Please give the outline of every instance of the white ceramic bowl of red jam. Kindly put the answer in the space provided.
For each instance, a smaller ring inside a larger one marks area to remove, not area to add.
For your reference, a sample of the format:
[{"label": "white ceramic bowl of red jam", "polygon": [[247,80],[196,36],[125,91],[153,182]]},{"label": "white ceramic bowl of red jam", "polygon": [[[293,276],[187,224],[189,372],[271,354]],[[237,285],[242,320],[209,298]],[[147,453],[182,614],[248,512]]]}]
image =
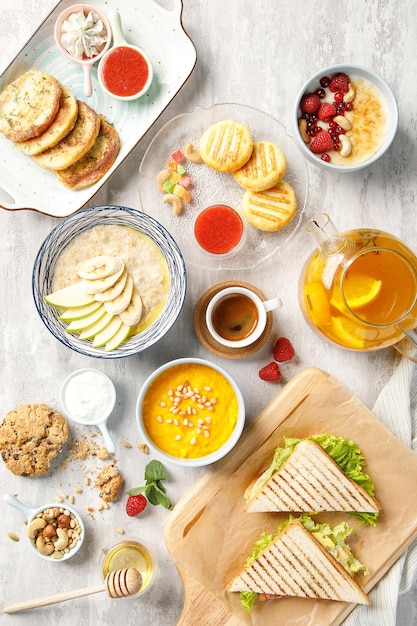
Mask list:
[{"label": "white ceramic bowl of red jam", "polygon": [[301,88],[296,99],[293,114],[294,138],[300,150],[309,161],[324,169],[344,173],[354,172],[371,165],[385,154],[394,139],[398,125],[398,108],[394,94],[384,79],[371,69],[358,65],[338,64],[319,70]]},{"label": "white ceramic bowl of red jam", "polygon": [[127,43],[123,36],[120,16],[115,10],[108,14],[113,34],[113,45],[102,58],[98,67],[98,78],[101,88],[110,96],[123,101],[135,100],[146,94],[153,82],[153,70],[151,62],[145,52],[137,46]]},{"label": "white ceramic bowl of red jam", "polygon": [[215,204],[201,210],[195,217],[193,229],[195,241],[200,250],[209,255],[216,257],[232,256],[240,250],[244,243],[245,235],[246,231],[244,222],[238,211],[231,207],[223,204]]}]

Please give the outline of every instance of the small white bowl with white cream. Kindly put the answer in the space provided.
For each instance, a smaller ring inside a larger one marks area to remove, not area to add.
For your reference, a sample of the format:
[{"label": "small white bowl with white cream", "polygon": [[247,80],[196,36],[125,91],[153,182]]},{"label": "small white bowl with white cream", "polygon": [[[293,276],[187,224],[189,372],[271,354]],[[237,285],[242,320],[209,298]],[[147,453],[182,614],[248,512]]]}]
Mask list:
[{"label": "small white bowl with white cream", "polygon": [[97,426],[102,433],[106,448],[110,453],[114,453],[116,449],[115,443],[108,430],[107,421],[113,411],[116,400],[116,392],[114,384],[109,377],[100,371],[93,368],[82,368],[71,373],[65,380],[61,389],[60,399],[63,410],[67,417],[78,424]]}]

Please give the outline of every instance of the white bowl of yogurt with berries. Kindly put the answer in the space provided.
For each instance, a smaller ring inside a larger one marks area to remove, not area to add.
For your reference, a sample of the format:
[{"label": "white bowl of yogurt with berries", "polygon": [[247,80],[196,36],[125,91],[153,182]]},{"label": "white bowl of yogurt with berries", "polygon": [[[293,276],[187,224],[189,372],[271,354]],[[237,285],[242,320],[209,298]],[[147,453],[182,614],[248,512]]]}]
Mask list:
[{"label": "white bowl of yogurt with berries", "polygon": [[369,166],[382,156],[390,146],[396,133],[398,124],[398,107],[392,91],[384,79],[372,70],[358,65],[339,64],[322,69],[309,79],[302,88],[297,97],[293,117],[295,140],[302,153],[313,163],[324,168],[341,172],[352,172]]}]

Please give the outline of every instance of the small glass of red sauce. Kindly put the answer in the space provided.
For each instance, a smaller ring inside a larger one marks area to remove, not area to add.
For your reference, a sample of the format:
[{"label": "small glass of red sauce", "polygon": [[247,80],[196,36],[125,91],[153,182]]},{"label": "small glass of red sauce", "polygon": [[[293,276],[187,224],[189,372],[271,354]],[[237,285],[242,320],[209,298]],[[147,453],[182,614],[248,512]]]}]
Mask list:
[{"label": "small glass of red sauce", "polygon": [[199,212],[194,222],[194,234],[197,244],[206,252],[213,255],[228,255],[233,254],[238,251],[243,243],[245,231],[243,220],[236,210],[226,205],[221,204],[217,204],[208,207]]}]

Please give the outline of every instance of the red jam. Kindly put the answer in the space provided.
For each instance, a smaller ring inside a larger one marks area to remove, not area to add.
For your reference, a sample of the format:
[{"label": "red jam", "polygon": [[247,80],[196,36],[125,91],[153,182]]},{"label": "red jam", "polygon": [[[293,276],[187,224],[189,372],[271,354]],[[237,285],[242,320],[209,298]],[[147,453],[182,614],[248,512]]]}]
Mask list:
[{"label": "red jam", "polygon": [[142,91],[149,77],[149,68],[146,60],[139,51],[127,46],[121,46],[114,48],[107,56],[102,71],[102,78],[104,86],[114,95],[123,97],[132,96]]},{"label": "red jam", "polygon": [[198,216],[195,222],[194,231],[197,242],[206,251],[213,254],[225,254],[231,251],[240,243],[243,233],[243,223],[241,218],[235,210],[225,205],[213,205],[203,210]]}]

